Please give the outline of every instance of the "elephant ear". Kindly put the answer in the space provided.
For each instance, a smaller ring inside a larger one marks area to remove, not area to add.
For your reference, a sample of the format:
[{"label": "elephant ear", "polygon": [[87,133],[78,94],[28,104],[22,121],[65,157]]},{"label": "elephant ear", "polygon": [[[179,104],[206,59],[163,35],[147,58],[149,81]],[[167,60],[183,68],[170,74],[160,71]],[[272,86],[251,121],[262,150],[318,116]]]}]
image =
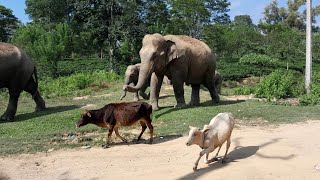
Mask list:
[{"label": "elephant ear", "polygon": [[177,49],[176,43],[170,40],[168,40],[166,41],[167,45],[167,53],[168,63],[172,61],[174,59],[178,58],[179,56],[178,47]]}]

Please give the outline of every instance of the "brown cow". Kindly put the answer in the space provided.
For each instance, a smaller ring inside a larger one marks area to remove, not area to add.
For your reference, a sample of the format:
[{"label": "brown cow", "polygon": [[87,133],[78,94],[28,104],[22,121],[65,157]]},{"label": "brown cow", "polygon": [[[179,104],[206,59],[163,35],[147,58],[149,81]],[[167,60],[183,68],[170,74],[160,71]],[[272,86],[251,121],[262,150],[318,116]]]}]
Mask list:
[{"label": "brown cow", "polygon": [[103,128],[109,128],[108,134],[108,138],[107,145],[102,146],[106,148],[110,141],[113,130],[115,131],[117,137],[119,137],[122,141],[127,142],[125,138],[121,137],[118,131],[119,126],[130,126],[139,121],[142,127],[142,130],[138,138],[138,142],[147,127],[148,127],[150,131],[150,144],[153,140],[153,127],[151,123],[152,121],[150,116],[152,113],[152,106],[145,102],[131,102],[127,103],[111,103],[104,106],[103,108],[95,110],[87,110],[81,114],[80,120],[76,123],[76,127],[78,128],[85,125],[91,123]]}]

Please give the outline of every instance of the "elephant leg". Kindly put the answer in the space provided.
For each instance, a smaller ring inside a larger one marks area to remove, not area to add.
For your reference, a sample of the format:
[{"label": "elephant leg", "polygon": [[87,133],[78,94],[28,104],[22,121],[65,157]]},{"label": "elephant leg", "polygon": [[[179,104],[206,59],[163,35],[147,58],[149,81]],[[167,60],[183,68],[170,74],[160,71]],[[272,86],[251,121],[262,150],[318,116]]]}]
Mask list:
[{"label": "elephant leg", "polygon": [[36,108],[35,111],[41,111],[45,109],[46,109],[45,102],[41,96],[40,93],[37,88],[37,85],[33,78],[31,77],[24,89],[26,92],[30,93],[36,104]]},{"label": "elephant leg", "polygon": [[184,82],[180,80],[176,79],[173,79],[173,87],[175,96],[177,103],[174,107],[177,108],[181,108],[186,106],[185,102],[184,93]]},{"label": "elephant leg", "polygon": [[200,104],[200,100],[199,93],[200,85],[197,85],[193,84],[192,86],[191,84],[192,88],[191,101],[189,103],[190,106],[196,106]]},{"label": "elephant leg", "polygon": [[151,105],[152,105],[153,110],[158,110],[159,108],[158,103],[160,91],[164,75],[157,75],[154,73],[152,73],[150,85],[150,100],[149,100]]},{"label": "elephant leg", "polygon": [[209,90],[212,100],[214,103],[218,103],[220,99],[219,96],[218,91],[217,93],[217,88],[216,88],[214,80],[212,76],[212,73],[208,72],[206,76],[206,84],[204,84],[207,89]]},{"label": "elephant leg", "polygon": [[13,120],[16,113],[18,101],[21,91],[16,91],[9,89],[9,93],[10,97],[9,98],[9,102],[7,108],[5,112],[1,117],[1,120],[9,121]]},{"label": "elephant leg", "polygon": [[139,94],[143,99],[148,100],[149,98],[149,94],[148,96],[145,92],[148,87],[148,83],[145,84],[147,85],[145,85],[140,89]]}]

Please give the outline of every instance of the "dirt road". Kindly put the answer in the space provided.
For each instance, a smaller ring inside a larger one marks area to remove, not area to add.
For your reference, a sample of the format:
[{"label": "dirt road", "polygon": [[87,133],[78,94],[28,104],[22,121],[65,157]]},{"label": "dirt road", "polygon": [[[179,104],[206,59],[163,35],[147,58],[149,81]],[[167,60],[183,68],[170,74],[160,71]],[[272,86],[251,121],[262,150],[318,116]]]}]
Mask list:
[{"label": "dirt road", "polygon": [[[204,164],[202,159],[199,164],[199,171],[193,172],[192,167],[200,151],[200,147],[194,146],[188,147],[185,145],[186,137],[173,138],[164,137],[164,142],[156,142],[152,145],[142,144],[116,145],[110,148],[106,149],[99,148],[63,150],[54,151],[49,153],[40,153],[33,155],[28,154],[2,158],[0,158],[0,179],[8,177],[12,179],[82,179],[154,179],[229,179],[248,179],[252,180],[259,179],[280,179],[289,180],[293,179],[302,180],[320,179],[320,121],[309,121],[309,122],[287,125],[282,125],[279,127],[261,126],[238,126],[234,131],[227,164],[221,164],[221,160],[209,165]],[[220,153],[222,155],[225,147],[223,147]]]}]

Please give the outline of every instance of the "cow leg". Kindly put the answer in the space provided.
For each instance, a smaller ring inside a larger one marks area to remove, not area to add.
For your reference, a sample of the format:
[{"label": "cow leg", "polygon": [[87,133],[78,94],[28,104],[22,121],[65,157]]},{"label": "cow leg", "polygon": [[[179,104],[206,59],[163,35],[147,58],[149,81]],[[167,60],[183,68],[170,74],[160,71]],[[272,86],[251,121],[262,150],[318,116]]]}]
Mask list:
[{"label": "cow leg", "polygon": [[206,153],[206,158],[205,156],[204,162],[207,164],[211,163],[208,161],[209,153]]},{"label": "cow leg", "polygon": [[219,148],[215,156],[216,157],[214,157],[211,159],[206,161],[207,164],[212,163],[210,162],[218,161],[218,158],[217,157],[222,146],[219,146]]},{"label": "cow leg", "polygon": [[103,148],[108,148],[110,143],[111,137],[111,136],[113,132],[114,127],[110,127],[108,131],[108,137],[107,144],[102,145]]},{"label": "cow leg", "polygon": [[123,142],[127,143],[127,140],[121,136],[120,135],[118,131],[118,128],[120,127],[115,127],[114,129],[117,137],[119,137]]},{"label": "cow leg", "polygon": [[208,154],[213,151],[214,151],[216,147],[215,146],[212,146],[208,147],[208,148],[201,151],[198,158],[195,163],[193,169],[195,172],[197,169],[197,168],[199,161],[204,154]]},{"label": "cow leg", "polygon": [[148,120],[144,120],[145,125],[146,124],[150,131],[150,138],[149,143],[152,144],[153,140],[153,125],[151,124],[151,120],[149,116]]},{"label": "cow leg", "polygon": [[142,129],[142,130],[137,140],[138,142],[141,138],[142,134],[143,134],[147,127],[146,123],[142,121],[140,121],[140,122]]},{"label": "cow leg", "polygon": [[226,158],[227,160],[226,154],[227,156],[228,150],[229,148],[231,143],[230,139],[230,137],[227,141],[226,151],[224,156],[222,160],[222,163],[226,163]]}]

